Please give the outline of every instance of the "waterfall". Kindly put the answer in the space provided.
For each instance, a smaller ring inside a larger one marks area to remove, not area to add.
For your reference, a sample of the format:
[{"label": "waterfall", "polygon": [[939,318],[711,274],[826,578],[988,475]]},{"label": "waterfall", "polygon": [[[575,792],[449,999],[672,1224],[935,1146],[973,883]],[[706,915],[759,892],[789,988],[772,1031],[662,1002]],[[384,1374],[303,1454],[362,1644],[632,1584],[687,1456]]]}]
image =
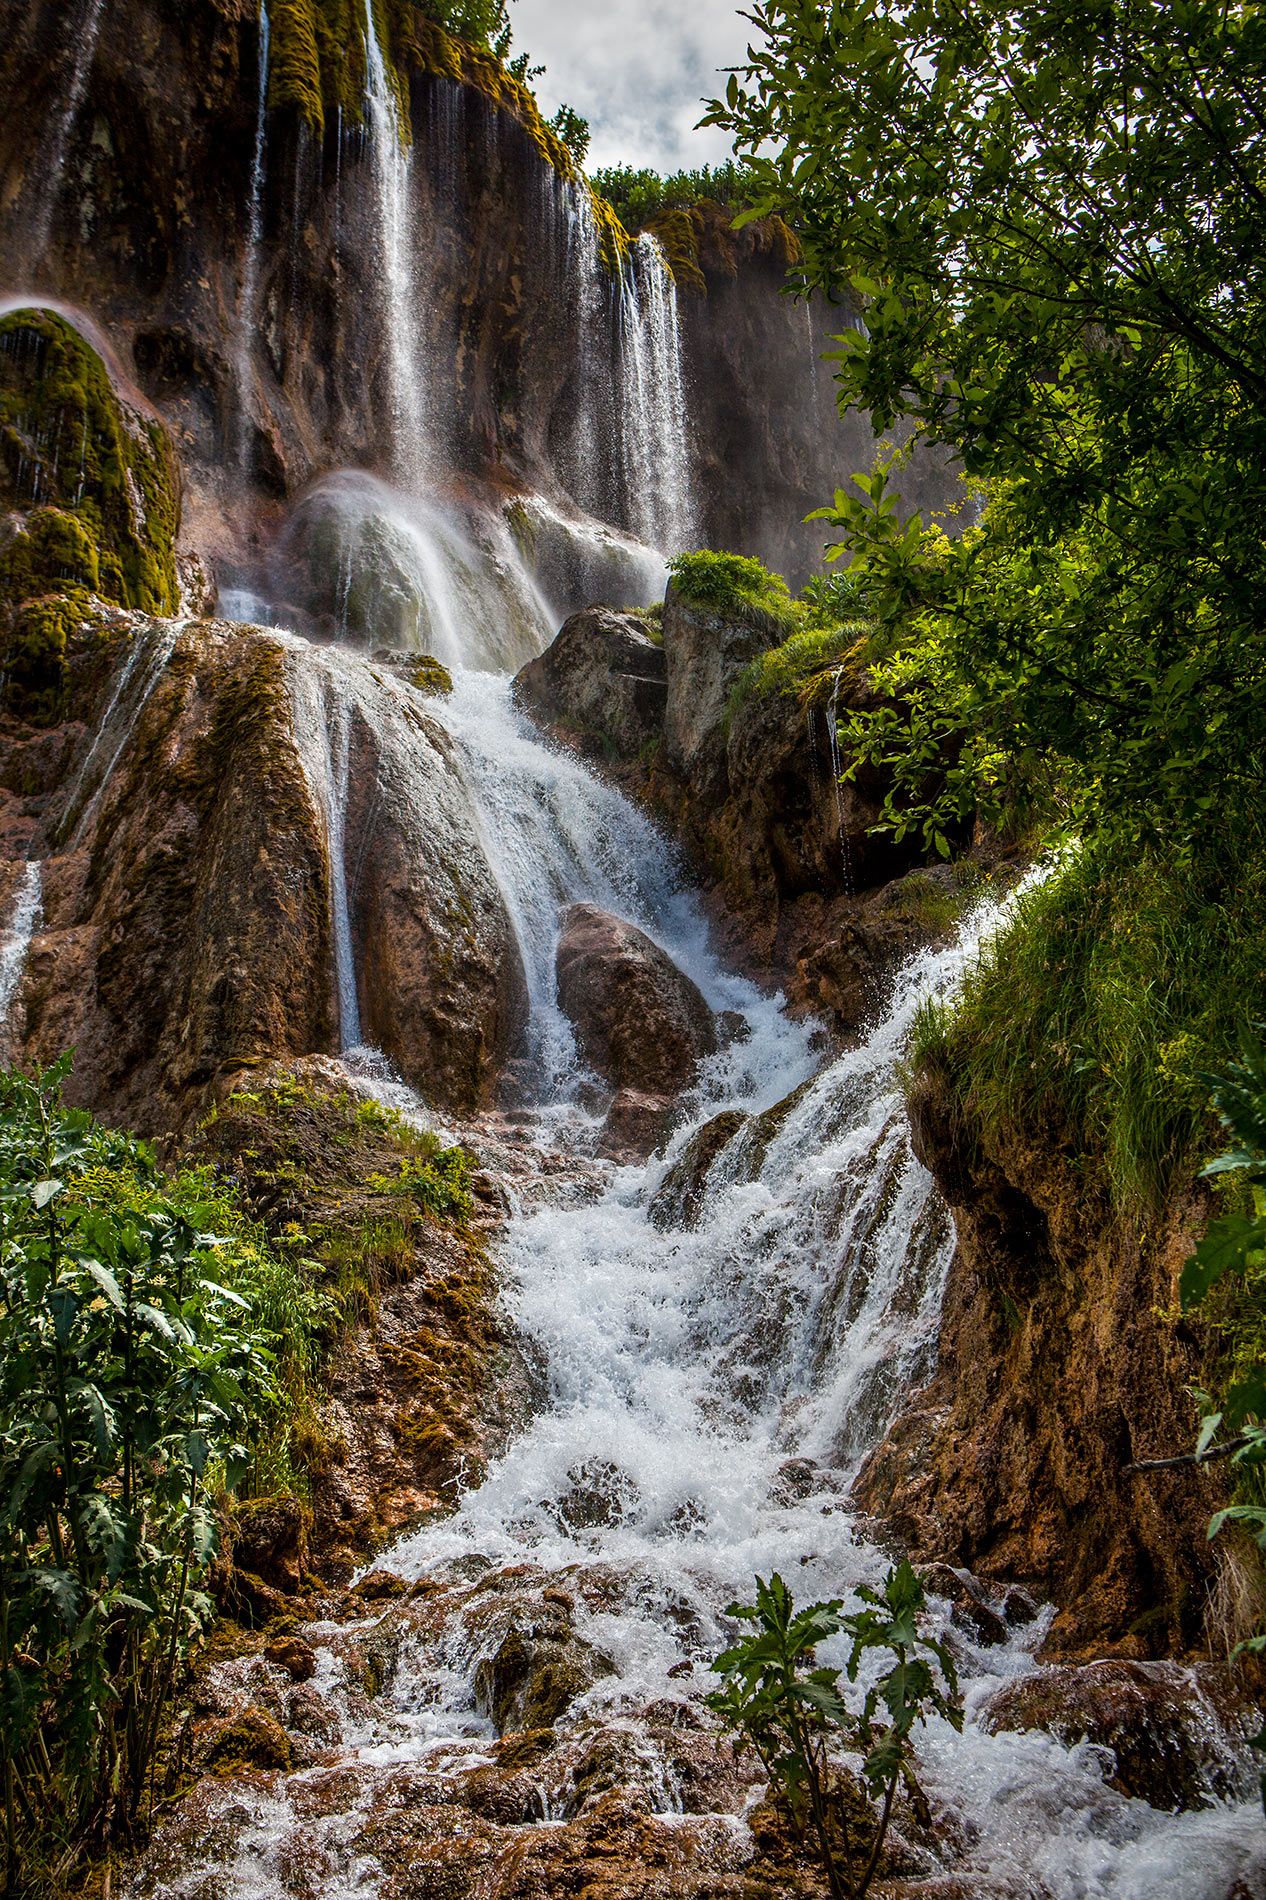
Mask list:
[{"label": "waterfall", "polygon": [[104,8],[104,0],[85,0],[78,19],[72,31],[75,47],[74,59],[67,85],[41,160],[37,184],[38,195],[26,242],[26,256],[32,269],[38,268],[50,240],[53,218],[62,183],[71,138],[86,91],[96,51]]},{"label": "waterfall", "polygon": [[257,309],[263,216],[263,194],[266,172],[267,102],[270,54],[270,27],[267,0],[260,0],[258,29],[259,63],[256,124],[249,190],[246,245],[238,313],[237,366],[239,403],[237,457],[240,467],[250,469],[250,397]]},{"label": "waterfall", "polygon": [[[60,822],[61,832],[68,830],[101,753],[109,752],[103,769],[99,771],[89,797],[79,814],[70,837],[70,850],[77,850],[85,843],[114,772],[130,740],[145,707],[163,675],[186,622],[155,622],[156,631],[149,641],[135,633],[97,731],[65,801]],[[140,681],[134,691],[132,682],[139,671]],[[142,653],[149,654],[145,666],[141,666]]]},{"label": "waterfall", "polygon": [[41,913],[42,899],[42,865],[33,859],[25,864],[15,890],[12,910],[0,944],[0,1030],[8,1030],[10,1016],[25,968],[29,947]]},{"label": "waterfall", "polygon": [[365,0],[366,89],[365,106],[374,177],[382,310],[386,343],[393,469],[406,487],[418,488],[426,467],[425,412],[415,314],[417,290],[414,280],[411,211],[409,203],[410,157],[401,120],[401,109],[379,41],[372,0]]},{"label": "waterfall", "polygon": [[566,189],[566,290],[577,312],[580,337],[573,418],[564,457],[575,500],[587,511],[615,521],[663,553],[677,553],[696,544],[697,514],[693,493],[689,398],[675,282],[658,239],[643,233],[614,279],[602,258],[598,231],[586,193],[571,186]]},{"label": "waterfall", "polygon": [[341,1052],[346,1054],[361,1048],[361,1029],[347,861],[347,825],[350,772],[352,702],[347,671],[337,655],[316,655],[296,641],[287,653],[287,673],[296,743],[310,789],[323,820],[328,860],[330,925],[334,952]]},{"label": "waterfall", "polygon": [[688,405],[675,281],[658,240],[648,232],[639,237],[630,265],[621,272],[617,299],[621,457],[627,524],[643,539],[672,555],[694,546],[697,535],[692,491]]}]

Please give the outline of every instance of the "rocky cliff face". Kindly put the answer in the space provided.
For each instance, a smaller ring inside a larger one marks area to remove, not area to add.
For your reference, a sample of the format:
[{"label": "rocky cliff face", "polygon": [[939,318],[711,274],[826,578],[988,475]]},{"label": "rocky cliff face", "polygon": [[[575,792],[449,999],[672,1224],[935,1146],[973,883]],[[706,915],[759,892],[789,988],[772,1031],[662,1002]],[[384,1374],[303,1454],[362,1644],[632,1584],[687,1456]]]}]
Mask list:
[{"label": "rocky cliff face", "polygon": [[[0,242],[10,289],[32,288],[90,309],[106,323],[141,387],[172,425],[189,478],[189,535],[230,568],[270,520],[270,508],[328,468],[348,463],[393,474],[394,455],[373,418],[392,413],[390,310],[373,230],[381,208],[372,142],[349,108],[328,111],[323,134],[288,104],[269,111],[257,146],[260,44],[254,0],[193,0],[179,11],[158,0],[85,8],[81,32],[65,33],[65,10],[49,0],[25,0],[0,65],[0,89],[11,106],[0,129]],[[626,470],[595,454],[618,420],[620,299],[592,274],[596,243],[581,194],[554,170],[528,127],[470,80],[419,69],[409,79],[413,146],[408,183],[424,284],[409,313],[432,385],[422,400],[434,469],[510,489],[537,490],[637,531],[640,506]],[[797,578],[816,564],[821,539],[800,518],[875,454],[868,424],[836,418],[826,370],[814,359],[831,322],[782,296],[786,255],[766,233],[704,246],[698,288],[682,287],[680,308],[699,542],[754,552]],[[931,464],[910,475],[911,494],[941,506],[953,487]]]},{"label": "rocky cliff face", "polygon": [[1198,1340],[1176,1319],[1178,1275],[1200,1229],[1204,1208],[1185,1204],[1140,1232],[1085,1186],[1036,1130],[1005,1143],[981,1141],[936,1075],[924,1072],[911,1101],[916,1146],[954,1212],[958,1243],[946,1290],[935,1379],[912,1398],[862,1474],[857,1495],[922,1556],[968,1566],[982,1576],[1022,1580],[1060,1608],[1046,1645],[1053,1654],[1162,1655],[1220,1638],[1208,1625],[1211,1564],[1208,1517],[1225,1499],[1225,1476],[1219,1471],[1134,1472],[1135,1460],[1173,1456],[1191,1441],[1190,1387],[1202,1376]]}]

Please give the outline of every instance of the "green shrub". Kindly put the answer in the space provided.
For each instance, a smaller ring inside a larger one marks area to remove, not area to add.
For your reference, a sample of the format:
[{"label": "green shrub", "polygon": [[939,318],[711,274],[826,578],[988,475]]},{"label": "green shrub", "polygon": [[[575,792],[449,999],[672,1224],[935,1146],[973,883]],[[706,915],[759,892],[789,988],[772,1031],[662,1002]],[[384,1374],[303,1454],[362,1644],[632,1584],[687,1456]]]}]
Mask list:
[{"label": "green shrub", "polygon": [[753,558],[709,550],[679,554],[668,565],[677,594],[689,604],[715,613],[728,613],[766,632],[786,636],[802,625],[805,609],[792,597],[785,581]]},{"label": "green shrub", "polygon": [[750,174],[747,168],[731,161],[719,166],[680,171],[664,176],[651,169],[620,165],[591,173],[593,188],[609,201],[630,231],[640,231],[665,211],[689,209],[703,201],[714,201],[736,211],[748,203]]},{"label": "green shrub", "polygon": [[291,1325],[283,1272],[229,1198],[194,1177],[166,1181],[143,1145],[61,1105],[66,1061],[37,1081],[0,1073],[0,1722],[6,1892],[32,1890],[55,1863],[63,1880],[89,1840],[126,1828],[151,1784],[166,1709],[181,1661],[211,1613],[202,1585],[218,1548],[213,1493],[245,1483],[253,1462],[252,1443],[284,1406],[277,1327]]},{"label": "green shrub", "polygon": [[[712,1664],[727,1685],[707,1700],[741,1745],[757,1752],[772,1788],[801,1840],[813,1839],[833,1900],[864,1900],[878,1869],[897,1790],[902,1783],[915,1791],[910,1741],[915,1727],[935,1711],[961,1730],[962,1718],[953,1659],[946,1645],[920,1634],[919,1619],[926,1606],[923,1586],[906,1560],[887,1574],[881,1593],[862,1587],[863,1610],[845,1614],[840,1600],[815,1604],[799,1613],[781,1576],[756,1581],[755,1605],[730,1605],[729,1613],[752,1629]],[[852,1638],[846,1673],[852,1683],[867,1652],[886,1652],[893,1665],[868,1690],[859,1712],[851,1709],[840,1692],[840,1670],[817,1662],[817,1646],[838,1634]],[[832,1764],[831,1753],[840,1746],[861,1754],[861,1790],[854,1797]],[[881,1707],[889,1720],[875,1723]]]},{"label": "green shrub", "polygon": [[731,718],[748,699],[770,696],[796,696],[806,707],[829,703],[837,684],[856,684],[867,654],[867,629],[859,623],[836,626],[807,628],[757,657],[742,671],[731,692],[729,710]]}]

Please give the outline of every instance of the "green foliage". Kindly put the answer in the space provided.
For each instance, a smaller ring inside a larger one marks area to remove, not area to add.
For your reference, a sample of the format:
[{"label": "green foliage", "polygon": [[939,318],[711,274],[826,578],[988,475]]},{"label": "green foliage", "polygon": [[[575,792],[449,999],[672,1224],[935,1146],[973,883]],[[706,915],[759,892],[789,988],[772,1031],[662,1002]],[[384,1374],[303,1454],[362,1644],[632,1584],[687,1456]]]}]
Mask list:
[{"label": "green foliage", "polygon": [[703,201],[713,201],[735,211],[749,203],[752,174],[747,168],[730,161],[721,166],[679,171],[666,177],[651,169],[621,165],[592,172],[590,180],[595,190],[611,203],[630,232],[646,228],[665,211],[689,209]]},{"label": "green foliage", "polygon": [[1090,1185],[1105,1191],[1123,1212],[1160,1207],[1209,1135],[1207,1091],[1200,1077],[1232,1057],[1245,1007],[1266,1009],[1266,835],[1260,823],[1238,834],[1211,830],[1194,851],[1179,859],[1160,849],[1135,852],[1106,836],[1070,854],[1047,880],[1020,899],[1014,916],[969,976],[956,1002],[926,1004],[915,1026],[910,1059],[940,1076],[964,1128],[994,1142],[1037,1130],[1046,1146],[1062,1149]]},{"label": "green foliage", "polygon": [[591,136],[589,121],[568,105],[562,104],[549,124],[551,129],[571,154],[577,168],[583,168],[588,153]]},{"label": "green foliage", "polygon": [[866,655],[868,629],[857,623],[837,625],[810,626],[755,658],[740,674],[730,695],[729,710],[731,718],[749,699],[770,696],[796,696],[806,707],[831,703],[837,684],[856,684]]},{"label": "green foliage", "polygon": [[[863,1900],[877,1871],[897,1789],[902,1782],[915,1789],[910,1743],[915,1725],[934,1712],[962,1728],[954,1662],[946,1645],[920,1635],[918,1620],[925,1607],[924,1587],[905,1560],[886,1576],[882,1591],[859,1590],[865,1609],[846,1614],[839,1599],[797,1612],[782,1577],[756,1581],[755,1605],[730,1605],[729,1614],[752,1627],[752,1632],[715,1660],[713,1670],[725,1678],[725,1687],[707,1700],[742,1745],[754,1748],[802,1840],[812,1831],[834,1900]],[[858,1712],[851,1708],[840,1691],[840,1669],[817,1664],[817,1646],[838,1634],[851,1639],[846,1675],[855,1683],[862,1660],[872,1651],[885,1652],[892,1665],[872,1683]],[[860,1828],[832,1772],[831,1749],[840,1747],[862,1754],[861,1777],[871,1803],[877,1805]]]},{"label": "green foliage", "polygon": [[1262,801],[1266,567],[1266,207],[1256,163],[1266,62],[1266,21],[1257,9],[1190,0],[1178,11],[1140,0],[1084,9],[1049,0],[981,12],[951,0],[771,0],[754,11],[758,42],[708,117],[733,132],[754,176],[751,216],[779,212],[792,219],[805,252],[798,279],[860,309],[864,322],[837,339],[839,403],[866,406],[881,430],[903,416],[986,486],[984,518],[954,544],[899,519],[881,471],[824,509],[879,625],[890,632],[905,720],[857,721],[852,739],[880,764],[953,741],[963,770],[925,798],[927,823],[940,832],[972,802],[994,815],[1023,793],[1062,817],[1182,848],[1215,815]]},{"label": "green foliage", "polygon": [[218,1547],[211,1489],[240,1484],[251,1470],[251,1437],[280,1402],[275,1355],[253,1299],[262,1258],[230,1204],[220,1197],[218,1231],[201,1226],[202,1209],[158,1175],[148,1149],[61,1105],[65,1061],[35,1083],[13,1073],[0,1075],[0,1766],[4,1778],[6,1892],[19,1892],[55,1862],[63,1878],[87,1842],[127,1827],[151,1786],[164,1715],[179,1665],[211,1612],[202,1584]]},{"label": "green foliage", "polygon": [[[1201,1305],[1234,1280],[1236,1300],[1230,1307],[1214,1298],[1215,1322],[1237,1347],[1218,1409],[1208,1411],[1202,1421],[1195,1456],[1197,1461],[1228,1455],[1236,1472],[1239,1500],[1213,1515],[1208,1531],[1212,1540],[1230,1523],[1247,1531],[1266,1554],[1266,1505],[1262,1483],[1266,1470],[1266,1024],[1242,1036],[1241,1059],[1208,1080],[1217,1114],[1233,1145],[1204,1169],[1204,1177],[1235,1185],[1246,1206],[1213,1220],[1183,1270],[1179,1290],[1184,1311]],[[1266,1630],[1246,1637],[1240,1649],[1266,1656]],[[1254,1746],[1266,1752],[1266,1725],[1254,1740]],[[1260,1784],[1266,1807],[1266,1771]]]},{"label": "green foliage", "polygon": [[803,614],[781,577],[769,571],[756,559],[728,553],[707,550],[677,555],[668,565],[677,594],[690,605],[715,613],[727,613],[772,634],[791,634],[802,622]]}]

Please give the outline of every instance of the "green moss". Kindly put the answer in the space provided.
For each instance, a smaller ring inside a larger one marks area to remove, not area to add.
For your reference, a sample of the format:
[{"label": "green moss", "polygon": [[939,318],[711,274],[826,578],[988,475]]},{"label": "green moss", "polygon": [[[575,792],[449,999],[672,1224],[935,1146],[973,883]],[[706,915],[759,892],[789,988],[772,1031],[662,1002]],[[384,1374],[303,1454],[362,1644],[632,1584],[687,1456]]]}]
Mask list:
[{"label": "green moss", "polygon": [[749,700],[772,696],[796,696],[806,708],[827,705],[839,687],[855,687],[860,678],[869,647],[868,628],[857,622],[832,626],[808,627],[754,659],[741,673],[732,690],[729,707],[731,717]]},{"label": "green moss", "polygon": [[171,449],[161,425],[124,407],[99,356],[68,322],[48,310],[25,310],[0,319],[0,502],[28,517],[0,560],[0,608],[67,580],[117,605],[159,615],[175,613],[179,597],[174,550],[179,523],[179,484]]},{"label": "green moss", "polygon": [[60,718],[65,702],[68,649],[72,635],[90,613],[90,600],[83,590],[25,600],[7,616],[0,661],[3,667],[5,703],[32,723],[52,723]]},{"label": "green moss", "polygon": [[453,690],[452,676],[446,667],[431,655],[423,654],[410,661],[409,678],[414,687],[426,694],[436,696],[449,696]]}]

